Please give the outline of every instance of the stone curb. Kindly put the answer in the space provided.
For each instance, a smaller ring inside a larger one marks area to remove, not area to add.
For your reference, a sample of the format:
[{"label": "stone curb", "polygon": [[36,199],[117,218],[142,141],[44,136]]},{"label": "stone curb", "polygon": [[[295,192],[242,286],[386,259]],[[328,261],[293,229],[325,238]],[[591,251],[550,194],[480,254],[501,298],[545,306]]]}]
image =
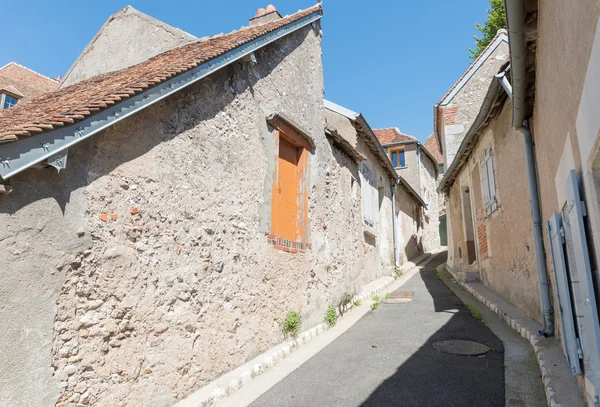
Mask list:
[{"label": "stone curb", "polygon": [[[250,369],[245,370],[237,377],[234,376],[229,382],[228,386],[220,386],[214,389],[210,394],[203,398],[193,400],[193,407],[209,407],[213,406],[249,383],[254,379],[272,368],[293,352],[325,331],[329,329],[328,323],[323,322],[299,334],[297,339],[285,342],[274,347],[270,350],[266,352],[262,363],[257,363]],[[353,297],[351,302],[341,307],[336,307],[336,315],[340,318],[354,307],[354,303],[358,300],[362,301],[370,298],[375,294],[380,292],[394,282],[400,276],[389,277],[389,280],[370,291],[364,294]],[[403,270],[401,274],[404,274],[418,265],[430,261],[437,253],[434,252],[427,255],[417,257],[415,264],[411,269]],[[216,379],[212,383],[223,379],[226,374]],[[177,405],[185,400],[184,398]]]},{"label": "stone curb", "polygon": [[529,342],[533,348],[540,368],[548,406],[551,407],[561,407],[554,397],[557,394],[552,385],[547,366],[544,354],[539,344],[541,336],[536,333],[533,333],[518,321],[508,315],[495,304],[488,300],[464,282],[457,281],[457,283],[465,289],[478,300],[499,316],[514,330]]}]

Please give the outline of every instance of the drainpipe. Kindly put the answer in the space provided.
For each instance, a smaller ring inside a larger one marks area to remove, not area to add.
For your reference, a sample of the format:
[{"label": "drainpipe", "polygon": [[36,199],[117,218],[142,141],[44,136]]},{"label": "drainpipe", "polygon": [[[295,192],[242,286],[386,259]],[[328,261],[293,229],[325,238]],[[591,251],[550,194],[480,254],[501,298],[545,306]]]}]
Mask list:
[{"label": "drainpipe", "polygon": [[418,167],[419,187],[419,194],[423,199],[423,189],[422,182],[421,169],[420,150],[420,144],[417,144],[417,163]]},{"label": "drainpipe", "polygon": [[531,132],[525,119],[526,109],[526,96],[527,82],[526,63],[527,51],[525,34],[524,30],[526,15],[524,0],[505,0],[505,11],[509,40],[512,87],[509,93],[505,83],[501,82],[507,92],[512,99],[513,113],[512,121],[513,127],[523,133],[527,171],[535,249],[538,277],[540,302],[542,314],[543,327],[540,333],[546,337],[554,335],[554,323],[550,315],[550,297],[548,281],[548,274],[546,265],[539,203],[537,175],[535,169],[535,157]]},{"label": "drainpipe", "polygon": [[397,180],[391,179],[391,185],[392,207],[392,218],[393,226],[392,224],[393,234],[394,260],[395,267],[399,267],[399,255],[397,233],[398,235],[397,226],[397,219],[396,208],[395,197],[397,186]]},{"label": "drainpipe", "polygon": [[537,178],[535,168],[535,162],[533,142],[531,133],[528,127],[528,123],[524,122],[522,127],[518,130],[523,134],[524,141],[527,171],[534,236],[535,251],[538,276],[539,290],[541,309],[542,313],[543,327],[540,333],[546,337],[554,335],[554,322],[551,317],[550,312],[550,298],[548,280],[548,273],[546,265],[539,203]]}]

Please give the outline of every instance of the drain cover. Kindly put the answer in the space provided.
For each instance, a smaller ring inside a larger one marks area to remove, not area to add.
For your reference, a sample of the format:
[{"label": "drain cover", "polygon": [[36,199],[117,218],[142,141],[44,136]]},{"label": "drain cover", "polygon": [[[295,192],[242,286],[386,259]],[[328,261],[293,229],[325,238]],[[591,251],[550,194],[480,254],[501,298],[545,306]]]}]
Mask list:
[{"label": "drain cover", "polygon": [[451,354],[462,355],[474,356],[481,355],[487,353],[490,349],[489,347],[481,343],[465,340],[446,340],[433,343],[433,347],[438,351]]},{"label": "drain cover", "polygon": [[398,297],[393,297],[393,296],[384,300],[383,302],[387,304],[403,304],[412,302],[413,300],[412,298]]}]

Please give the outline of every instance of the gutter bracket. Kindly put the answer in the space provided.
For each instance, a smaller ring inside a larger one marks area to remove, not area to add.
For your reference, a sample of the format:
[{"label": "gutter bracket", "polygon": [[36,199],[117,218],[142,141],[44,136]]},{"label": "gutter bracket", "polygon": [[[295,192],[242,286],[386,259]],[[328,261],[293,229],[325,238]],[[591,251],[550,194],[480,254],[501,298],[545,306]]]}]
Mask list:
[{"label": "gutter bracket", "polygon": [[49,166],[53,167],[57,170],[58,174],[62,170],[66,168],[67,164],[68,148],[67,149],[60,151],[57,153],[48,158],[47,162]]}]

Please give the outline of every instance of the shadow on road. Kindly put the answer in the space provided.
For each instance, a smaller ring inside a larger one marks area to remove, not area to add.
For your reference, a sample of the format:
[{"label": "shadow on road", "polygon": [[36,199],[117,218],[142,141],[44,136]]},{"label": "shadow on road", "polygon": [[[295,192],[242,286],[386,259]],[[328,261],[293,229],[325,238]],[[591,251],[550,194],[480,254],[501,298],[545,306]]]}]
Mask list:
[{"label": "shadow on road", "polygon": [[[449,313],[451,319],[434,333],[411,357],[398,367],[395,373],[384,381],[361,405],[366,406],[410,406],[429,407],[440,406],[451,407],[474,406],[479,407],[496,406],[500,407],[505,405],[504,387],[504,350],[501,342],[485,325],[483,321],[477,321],[468,309],[437,276],[434,268],[445,261],[445,255],[439,255],[428,267],[421,269],[420,276],[427,290],[433,299],[433,303],[436,313]],[[483,343],[493,350],[481,356],[465,356],[442,353],[434,349],[433,343],[450,339],[462,339]],[[419,326],[405,326],[396,333],[401,337],[403,329],[419,329]],[[406,291],[408,284],[397,291]],[[392,311],[395,319],[399,316],[397,312]],[[405,307],[405,312],[411,312],[410,307]],[[399,307],[391,304],[385,307]],[[428,324],[428,320],[423,320],[423,324]]]}]

